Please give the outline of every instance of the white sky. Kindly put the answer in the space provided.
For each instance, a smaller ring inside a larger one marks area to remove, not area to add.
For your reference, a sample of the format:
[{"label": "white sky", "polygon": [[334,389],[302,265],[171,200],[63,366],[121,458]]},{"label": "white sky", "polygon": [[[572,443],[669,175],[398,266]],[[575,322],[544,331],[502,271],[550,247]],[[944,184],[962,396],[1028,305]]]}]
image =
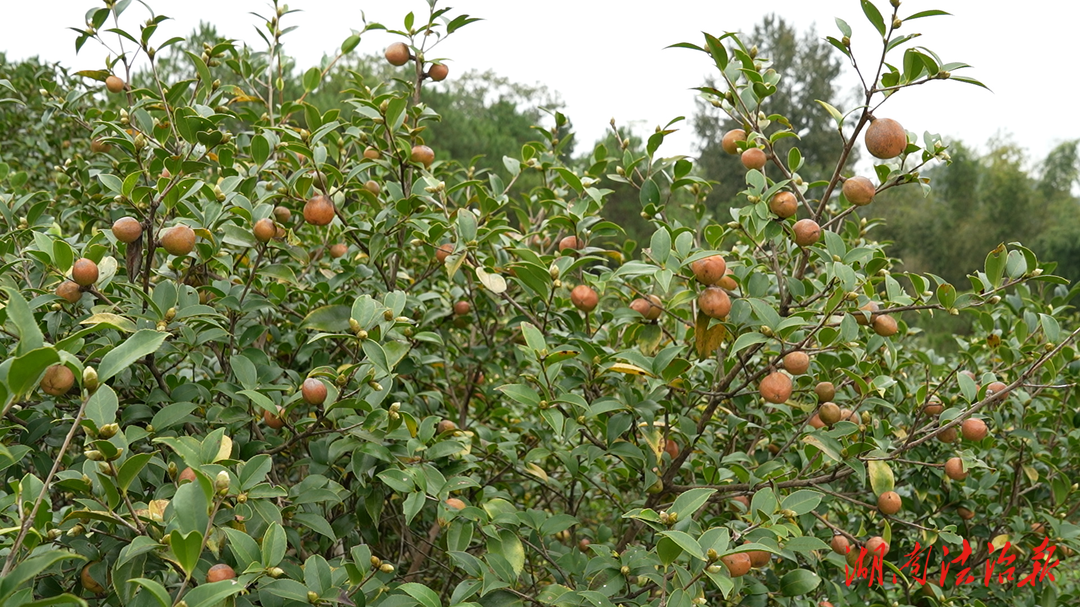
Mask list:
[{"label": "white sky", "polygon": [[[490,69],[515,81],[544,84],[560,94],[579,134],[579,153],[602,135],[612,117],[644,134],[682,114],[689,119],[694,109],[695,88],[710,71],[711,63],[703,53],[663,47],[681,41],[702,43],[700,32],[748,31],[765,13],[774,12],[802,28],[816,24],[818,35],[839,35],[832,18],[839,15],[855,29],[853,43],[865,66],[880,52],[880,39],[862,15],[858,0],[760,0],[750,3],[710,0],[540,0],[442,0],[438,6],[453,6],[454,12],[485,18],[450,37],[434,54],[450,58],[451,76],[471,68]],[[1079,85],[1072,71],[1078,58],[1073,37],[1080,19],[1080,1],[1028,0],[1021,6],[999,0],[904,0],[901,16],[939,7],[954,16],[920,19],[904,25],[900,32],[921,31],[919,42],[938,53],[945,62],[963,61],[975,67],[960,72],[985,82],[994,92],[955,82],[936,82],[900,93],[883,106],[877,115],[896,118],[911,132],[932,131],[979,146],[997,134],[1008,135],[1038,160],[1063,140],[1080,138],[1080,123],[1074,116]],[[87,0],[44,0],[36,2],[3,1],[5,18],[0,21],[0,47],[11,59],[36,55],[80,69],[103,68],[105,50],[91,41],[76,56],[71,26],[81,26],[86,10],[101,5]],[[287,50],[303,68],[317,63],[324,53],[333,53],[352,30],[360,30],[362,9],[370,20],[398,28],[409,9],[426,14],[428,4],[422,0],[293,0],[289,8],[302,9],[285,23],[300,26],[285,38]],[[201,19],[212,21],[223,35],[261,46],[250,11],[269,15],[269,3],[261,0],[146,0],[157,12],[174,18],[160,27],[156,40],[189,33]],[[660,149],[666,155],[694,152],[688,123]],[[378,52],[393,39],[385,33],[374,32],[364,36],[357,52]],[[134,2],[126,14],[128,30],[137,31],[137,20],[146,19],[146,9]],[[853,73],[841,84],[846,90],[856,86]],[[886,0],[874,0],[884,14],[889,7]]]}]

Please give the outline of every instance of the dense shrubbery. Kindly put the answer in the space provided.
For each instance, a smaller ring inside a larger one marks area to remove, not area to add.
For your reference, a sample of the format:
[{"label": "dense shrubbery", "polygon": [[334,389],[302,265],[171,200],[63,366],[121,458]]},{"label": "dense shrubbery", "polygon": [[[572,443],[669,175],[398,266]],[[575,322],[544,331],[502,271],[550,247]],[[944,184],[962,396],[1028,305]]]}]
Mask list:
[{"label": "dense shrubbery", "polygon": [[[10,155],[0,178],[3,311],[0,442],[0,603],[7,605],[342,605],[629,606],[868,604],[1072,604],[1079,593],[1069,561],[1054,569],[1058,583],[967,585],[922,586],[902,564],[916,544],[956,552],[967,537],[979,580],[986,555],[1015,554],[1020,578],[1044,536],[1063,551],[1078,548],[1076,509],[1075,332],[1061,325],[1073,293],[1018,243],[989,252],[968,293],[933,275],[896,272],[883,247],[869,238],[844,164],[888,94],[959,71],[897,33],[901,15],[862,5],[890,52],[882,66],[862,66],[864,105],[840,110],[824,104],[843,144],[832,173],[804,176],[794,125],[767,110],[780,75],[733,34],[682,46],[711,54],[721,84],[702,93],[745,130],[728,138],[729,162],[749,164],[739,205],[719,220],[705,211],[709,188],[689,159],[658,156],[668,130],[658,129],[642,146],[600,147],[582,167],[566,161],[572,141],[561,113],[518,153],[487,169],[442,154],[436,113],[426,104],[431,44],[470,22],[431,1],[431,14],[407,17],[401,35],[410,45],[396,85],[360,78],[348,84],[347,113],[310,104],[337,58],[303,72],[293,96],[281,45],[287,10],[264,20],[265,53],[220,41],[183,54],[187,63],[131,77],[132,62],[175,43],[155,38],[157,18],[120,32],[102,29],[130,3],[92,10],[79,40],[122,37],[127,53],[80,84],[46,73],[20,76],[20,119],[36,133],[27,143],[64,158],[29,162],[30,153]],[[945,154],[940,141],[894,131],[871,183],[873,192],[929,186],[915,171]],[[913,345],[913,311],[971,315],[981,332],[948,358]],[[653,231],[639,258],[617,246],[621,226],[606,220],[604,178],[634,189]],[[844,585],[845,557],[829,546],[874,547],[889,543],[884,586]],[[353,50],[371,25],[342,44],[341,57]],[[840,52],[854,43],[841,20]],[[797,143],[781,155],[774,143]],[[689,201],[673,215],[672,199]]]}]

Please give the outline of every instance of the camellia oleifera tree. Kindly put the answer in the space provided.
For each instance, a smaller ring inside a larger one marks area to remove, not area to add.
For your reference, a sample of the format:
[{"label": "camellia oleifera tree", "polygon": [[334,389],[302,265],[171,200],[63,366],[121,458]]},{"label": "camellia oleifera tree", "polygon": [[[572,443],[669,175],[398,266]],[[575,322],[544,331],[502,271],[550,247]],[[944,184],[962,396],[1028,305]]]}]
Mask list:
[{"label": "camellia oleifera tree", "polygon": [[[725,148],[747,167],[744,205],[718,221],[700,211],[693,226],[669,220],[665,206],[674,191],[703,201],[708,189],[689,160],[656,155],[671,125],[651,135],[643,153],[598,151],[588,166],[565,166],[562,114],[496,173],[433,158],[423,89],[449,75],[432,46],[472,20],[429,2],[431,10],[407,16],[385,58],[400,69],[398,83],[357,82],[349,122],[305,103],[333,59],[300,75],[305,93],[283,100],[285,7],[263,18],[264,52],[223,41],[187,54],[194,77],[130,88],[130,67],[175,42],[156,37],[157,16],[125,30],[133,8],[114,1],[90,10],[77,41],[105,41],[116,53],[101,72],[83,72],[89,86],[47,90],[50,117],[85,129],[56,175],[29,175],[30,195],[0,181],[3,230],[0,492],[0,604],[7,605],[264,605],[679,607],[704,604],[797,605],[1074,604],[1079,595],[1067,561],[1049,578],[1020,586],[1041,541],[1058,547],[1050,562],[1078,545],[1076,525],[1075,333],[1058,324],[1073,294],[1019,243],[996,248],[962,290],[932,275],[900,274],[859,217],[859,206],[892,187],[927,187],[918,168],[948,154],[936,137],[916,138],[883,114],[881,103],[907,86],[959,78],[928,49],[911,46],[913,21],[940,11],[906,14],[861,3],[882,61],[869,66],[851,60],[852,30],[831,40],[863,80],[864,104],[842,110],[830,107],[845,156],[859,144],[880,160],[874,175],[802,176],[798,147],[778,158],[772,145],[798,127],[766,112],[779,75],[731,34],[682,45],[711,55],[724,87],[702,92],[745,127],[728,135]],[[656,230],[639,260],[594,245],[620,231],[603,217],[605,174],[632,184]],[[911,345],[919,314],[974,314],[982,333],[949,359]],[[845,584],[845,566],[865,549],[886,553],[878,583]],[[927,587],[903,560],[917,546],[935,551]],[[972,551],[941,580],[941,548],[957,556],[966,538]],[[988,587],[981,583],[987,557],[1004,557]],[[376,24],[368,24],[340,47],[347,54]],[[978,581],[955,587],[965,566]]]}]

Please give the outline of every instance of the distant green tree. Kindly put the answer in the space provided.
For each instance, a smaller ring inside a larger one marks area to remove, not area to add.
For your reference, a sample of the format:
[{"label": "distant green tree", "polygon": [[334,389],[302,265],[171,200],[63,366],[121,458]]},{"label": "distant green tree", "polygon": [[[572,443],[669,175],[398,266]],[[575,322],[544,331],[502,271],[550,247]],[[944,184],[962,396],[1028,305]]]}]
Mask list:
[{"label": "distant green tree", "polygon": [[[766,115],[779,114],[787,117],[799,138],[787,138],[777,142],[777,149],[784,154],[797,145],[806,162],[800,172],[808,175],[831,174],[843,145],[831,117],[815,100],[821,100],[837,107],[843,106],[843,94],[836,82],[841,73],[842,61],[834,49],[811,29],[800,36],[792,24],[771,13],[753,28],[745,43],[757,45],[759,59],[768,60],[772,68],[785,76],[777,84],[777,90],[761,109]],[[731,206],[738,192],[745,188],[744,177],[746,171],[736,157],[729,156],[721,148],[722,137],[728,130],[745,126],[732,121],[723,111],[699,99],[691,124],[698,139],[700,172],[708,179],[718,181],[708,199],[709,205],[720,208]],[[710,79],[706,86],[718,88],[715,81]],[[856,159],[854,152],[848,159],[849,167]]]}]

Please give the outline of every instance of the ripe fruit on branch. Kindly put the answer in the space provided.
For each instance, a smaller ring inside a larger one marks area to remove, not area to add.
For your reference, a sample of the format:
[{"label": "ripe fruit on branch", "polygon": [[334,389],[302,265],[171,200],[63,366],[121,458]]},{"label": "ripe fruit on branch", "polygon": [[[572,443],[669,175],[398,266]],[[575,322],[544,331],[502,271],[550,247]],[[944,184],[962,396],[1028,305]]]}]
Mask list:
[{"label": "ripe fruit on branch", "polygon": [[841,420],[841,410],[839,406],[832,402],[826,402],[819,405],[818,415],[821,421],[828,426],[832,426]]},{"label": "ripe fruit on branch", "polygon": [[947,460],[944,467],[945,474],[951,479],[957,481],[961,481],[967,478],[968,473],[964,468],[961,458],[957,457],[954,457]]},{"label": "ripe fruit on branch", "polygon": [[926,414],[935,416],[940,414],[944,408],[939,397],[932,395],[922,409]]},{"label": "ripe fruit on branch", "polygon": [[664,451],[672,458],[670,459],[675,459],[679,454],[680,450],[678,444],[672,439],[665,439]]},{"label": "ripe fruit on branch", "polygon": [[793,226],[794,238],[796,244],[801,247],[806,247],[814,244],[820,239],[821,229],[817,222],[808,218],[797,221]]},{"label": "ripe fruit on branch", "polygon": [[111,144],[95,138],[91,141],[90,148],[92,153],[108,153],[111,149]]},{"label": "ripe fruit on branch", "polygon": [[112,232],[118,241],[125,243],[131,243],[136,241],[142,236],[143,228],[139,221],[132,217],[126,216],[115,221],[112,227]]},{"label": "ripe fruit on branch", "polygon": [[847,553],[850,547],[850,543],[846,537],[840,534],[834,534],[830,542],[830,546],[835,553],[843,555]]},{"label": "ripe fruit on branch", "polygon": [[375,196],[378,196],[381,192],[381,187],[376,181],[372,180],[367,180],[364,185],[364,189]]},{"label": "ripe fruit on branch", "polygon": [[106,89],[111,93],[121,93],[125,88],[125,82],[120,78],[114,75],[111,75],[106,78],[105,83]]},{"label": "ripe fruit on branch", "polygon": [[715,286],[710,286],[701,292],[697,301],[699,309],[705,314],[711,318],[720,320],[726,318],[730,312],[732,305],[730,298],[723,289]]},{"label": "ripe fruit on branch", "polygon": [[836,389],[832,382],[824,381],[819,383],[815,386],[814,390],[819,399],[820,402],[832,401],[836,394]]},{"label": "ripe fruit on branch", "polygon": [[437,428],[437,434],[444,434],[455,431],[459,428],[456,423],[448,419],[443,419],[438,423]]},{"label": "ripe fruit on branch", "polygon": [[766,376],[759,385],[759,394],[768,402],[775,404],[781,404],[786,402],[791,396],[793,387],[791,378],[782,372],[778,371],[774,371]]},{"label": "ripe fruit on branch", "polygon": [[254,226],[253,233],[256,239],[260,242],[265,243],[270,241],[276,234],[277,228],[272,219],[268,218],[264,218],[257,221]]},{"label": "ripe fruit on branch", "polygon": [[741,161],[745,168],[750,169],[757,169],[759,170],[764,167],[767,161],[767,157],[764,151],[756,147],[751,147],[744,151],[741,156]]},{"label": "ripe fruit on branch", "polygon": [[434,81],[439,82],[444,80],[448,75],[448,67],[443,64],[432,64],[428,71],[428,76]]},{"label": "ripe fruit on branch", "polygon": [[887,515],[893,515],[900,511],[902,504],[901,497],[894,491],[888,491],[881,494],[878,498],[877,504],[880,512]]},{"label": "ripe fruit on branch", "polygon": [[381,158],[381,153],[376,147],[369,146],[364,149],[363,156],[364,158],[370,160],[377,160]]},{"label": "ripe fruit on branch", "polygon": [[809,357],[804,351],[794,351],[787,354],[783,357],[783,365],[785,370],[794,375],[800,375],[806,373],[809,367],[810,361]]},{"label": "ripe fruit on branch", "polygon": [[453,307],[453,311],[454,315],[459,316],[463,316],[469,314],[471,310],[471,304],[467,301],[462,300],[455,303]]},{"label": "ripe fruit on branch", "polygon": [[586,285],[577,285],[571,292],[571,301],[575,307],[584,312],[590,312],[598,306],[598,294],[590,287]]},{"label": "ripe fruit on branch", "polygon": [[956,442],[958,435],[956,427],[955,426],[947,429],[937,434],[937,439],[941,442],[948,444]]},{"label": "ripe fruit on branch", "polygon": [[81,258],[76,260],[72,268],[72,278],[75,283],[81,286],[88,286],[96,282],[99,276],[99,270],[97,264],[92,260],[85,258]]},{"label": "ripe fruit on branch", "polygon": [[967,418],[961,425],[961,433],[964,440],[977,442],[983,440],[988,434],[988,428],[986,424],[983,420],[974,418]]},{"label": "ripe fruit on branch", "polygon": [[273,212],[275,218],[278,222],[283,223],[288,223],[291,219],[292,215],[291,210],[286,207],[282,206],[276,206]]},{"label": "ripe fruit on branch", "polygon": [[395,66],[404,66],[411,58],[411,54],[408,46],[402,42],[395,42],[388,46],[384,52],[384,56],[389,63]]},{"label": "ripe fruit on branch", "polygon": [[449,255],[453,253],[454,245],[450,243],[445,243],[440,245],[436,251],[435,256],[439,263],[444,263]]},{"label": "ripe fruit on branch", "polygon": [[881,536],[874,536],[867,540],[865,546],[869,554],[876,556],[880,554],[883,556],[888,554],[889,550],[889,545]]},{"label": "ripe fruit on branch", "polygon": [[429,147],[425,145],[417,145],[412,148],[411,155],[412,162],[422,163],[427,169],[434,161],[435,157],[433,150]]},{"label": "ripe fruit on branch", "polygon": [[769,210],[784,220],[796,214],[798,207],[797,199],[793,193],[786,191],[781,191],[774,195],[769,203]]},{"label": "ripe fruit on branch", "polygon": [[182,224],[178,224],[164,231],[160,238],[160,245],[169,253],[176,256],[184,256],[188,254],[193,250],[195,242],[195,233],[193,229],[186,225]]},{"label": "ripe fruit on branch", "polygon": [[564,252],[570,250],[579,250],[585,247],[585,241],[576,236],[572,235],[561,239],[558,245],[559,252]]},{"label": "ripe fruit on branch", "polygon": [[[760,568],[769,564],[771,557],[771,553],[763,550],[755,550],[744,553],[749,556],[752,568]],[[752,543],[748,539],[744,544]]]},{"label": "ripe fruit on branch", "polygon": [[885,314],[874,317],[872,323],[872,327],[875,333],[881,336],[886,337],[894,335],[898,332],[898,326],[896,321],[892,316]]},{"label": "ripe fruit on branch", "polygon": [[659,318],[662,313],[661,305],[662,303],[659,297],[655,295],[649,295],[648,298],[638,298],[633,300],[630,305],[630,308],[642,315],[646,320],[653,321]]},{"label": "ripe fruit on branch", "polygon": [[721,560],[728,570],[730,576],[734,578],[743,576],[749,572],[752,564],[748,553],[737,553],[721,557]]},{"label": "ripe fruit on branch", "polygon": [[207,583],[212,583],[236,578],[236,574],[232,567],[226,564],[216,564],[209,569],[206,578]]},{"label": "ripe fruit on branch", "polygon": [[849,202],[857,206],[863,206],[869,204],[873,199],[876,193],[876,189],[870,179],[861,176],[858,176],[847,179],[842,186],[842,192]]},{"label": "ripe fruit on branch", "polygon": [[583,538],[578,542],[578,547],[579,551],[583,553],[587,553],[589,549],[591,542],[588,538]]},{"label": "ripe fruit on branch", "polygon": [[303,399],[310,405],[320,405],[327,399],[327,389],[324,383],[317,378],[309,377],[303,382],[301,390]]},{"label": "ripe fruit on branch", "polygon": [[826,426],[825,422],[820,418],[820,412],[815,412],[808,421],[808,424],[812,427],[816,429],[820,429]]},{"label": "ripe fruit on branch", "polygon": [[738,286],[734,278],[731,268],[726,268],[724,275],[716,284],[718,286],[727,290],[732,291],[736,290]]},{"label": "ripe fruit on branch", "polygon": [[890,159],[899,156],[907,146],[907,135],[903,127],[894,120],[887,118],[883,119],[872,119],[871,123],[867,128],[864,139],[867,150],[875,157],[881,159]]},{"label": "ripe fruit on branch", "polygon": [[263,419],[265,424],[272,429],[280,429],[286,425],[282,416],[283,410],[280,406],[277,409],[277,414],[274,414],[267,410],[263,410]]},{"label": "ripe fruit on branch", "polygon": [[45,373],[40,382],[41,389],[46,393],[52,396],[61,396],[67,393],[74,384],[75,379],[74,374],[66,365],[56,364],[47,368]]},{"label": "ripe fruit on branch", "polygon": [[[876,319],[880,306],[876,301],[871,301],[859,307],[859,312],[854,315],[857,323],[865,326],[870,324],[875,317]],[[869,312],[869,314],[865,314],[865,312]]]},{"label": "ripe fruit on branch", "polygon": [[976,516],[974,512],[966,508],[962,507],[958,507],[956,510],[961,519],[965,520],[970,520]]},{"label": "ripe fruit on branch", "polygon": [[738,142],[746,141],[747,136],[745,130],[738,128],[727,131],[724,135],[721,142],[722,148],[726,153],[734,155],[734,154],[738,153]]},{"label": "ripe fruit on branch", "polygon": [[335,216],[335,208],[333,203],[328,196],[317,194],[308,200],[305,204],[303,211],[304,218],[306,222],[317,226],[324,226],[330,224],[333,220]]},{"label": "ripe fruit on branch", "polygon": [[96,595],[104,595],[106,591],[105,587],[101,585],[98,581],[93,578],[91,571],[91,567],[99,561],[95,561],[84,566],[80,572],[80,582],[84,589],[91,592]]},{"label": "ripe fruit on branch", "polygon": [[336,243],[330,247],[329,252],[331,257],[336,259],[341,257],[345,255],[348,249],[348,245],[341,243]]},{"label": "ripe fruit on branch", "polygon": [[998,381],[994,381],[987,385],[987,390],[986,392],[987,396],[992,396],[997,395],[996,401],[1004,400],[1005,396],[1003,393],[1008,387],[1005,383]]},{"label": "ripe fruit on branch", "polygon": [[691,269],[697,281],[706,285],[713,285],[719,282],[725,275],[727,266],[723,257],[719,255],[713,255],[694,261],[691,265]]},{"label": "ripe fruit on branch", "polygon": [[197,480],[197,477],[195,472],[191,467],[187,467],[179,474],[178,479],[178,484],[182,484],[186,482],[193,482]]}]

